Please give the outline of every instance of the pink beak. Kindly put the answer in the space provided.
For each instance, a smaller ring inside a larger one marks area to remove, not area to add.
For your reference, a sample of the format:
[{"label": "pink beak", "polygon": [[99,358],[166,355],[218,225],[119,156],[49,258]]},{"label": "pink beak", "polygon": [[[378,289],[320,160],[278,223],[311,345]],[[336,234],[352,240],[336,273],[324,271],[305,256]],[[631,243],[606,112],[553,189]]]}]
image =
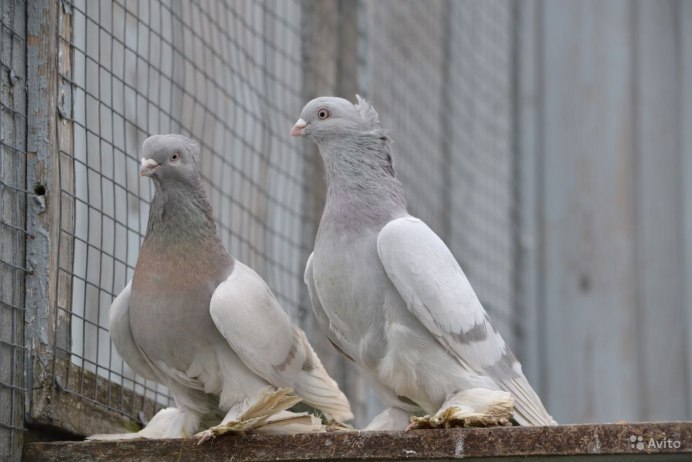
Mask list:
[{"label": "pink beak", "polygon": [[294,137],[298,137],[303,135],[302,131],[308,124],[301,117],[295,124],[292,128],[290,134]]},{"label": "pink beak", "polygon": [[155,160],[142,158],[141,161],[140,176],[152,176],[155,170],[159,165]]}]

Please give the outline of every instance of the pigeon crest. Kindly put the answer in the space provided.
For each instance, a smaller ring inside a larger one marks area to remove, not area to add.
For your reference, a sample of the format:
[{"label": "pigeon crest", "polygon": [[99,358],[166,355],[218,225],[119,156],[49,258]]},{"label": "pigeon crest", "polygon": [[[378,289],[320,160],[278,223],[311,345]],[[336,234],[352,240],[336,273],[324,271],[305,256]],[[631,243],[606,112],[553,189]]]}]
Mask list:
[{"label": "pigeon crest", "polygon": [[357,100],[357,104],[355,106],[362,119],[372,126],[372,128],[379,129],[381,128],[381,125],[378,114],[371,103],[359,95],[356,95]]}]

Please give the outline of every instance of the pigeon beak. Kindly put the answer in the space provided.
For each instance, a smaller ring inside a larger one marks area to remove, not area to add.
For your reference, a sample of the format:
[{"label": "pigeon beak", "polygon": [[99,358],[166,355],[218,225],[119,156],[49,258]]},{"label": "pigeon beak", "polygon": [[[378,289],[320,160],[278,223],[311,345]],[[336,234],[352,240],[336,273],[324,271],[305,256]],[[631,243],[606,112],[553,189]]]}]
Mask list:
[{"label": "pigeon beak", "polygon": [[290,134],[294,137],[298,137],[303,135],[302,131],[308,124],[309,123],[305,122],[301,117],[295,124],[292,128]]},{"label": "pigeon beak", "polygon": [[150,177],[154,174],[154,170],[159,166],[159,163],[152,159],[148,159],[142,158],[141,161],[140,176],[145,176]]}]

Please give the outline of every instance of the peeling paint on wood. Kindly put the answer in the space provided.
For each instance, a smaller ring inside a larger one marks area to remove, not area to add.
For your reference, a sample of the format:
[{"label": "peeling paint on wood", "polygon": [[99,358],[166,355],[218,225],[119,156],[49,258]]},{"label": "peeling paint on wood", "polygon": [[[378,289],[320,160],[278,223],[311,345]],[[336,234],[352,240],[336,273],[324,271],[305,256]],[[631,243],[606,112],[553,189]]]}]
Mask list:
[{"label": "peeling paint on wood", "polygon": [[55,194],[58,182],[55,104],[57,84],[57,3],[53,0],[38,0],[27,3],[27,84],[28,106],[27,165],[27,184],[30,190],[40,184],[45,194],[32,196],[28,202],[27,227],[33,238],[27,241],[27,264],[33,271],[26,279],[26,343],[32,354],[27,367],[27,387],[29,391],[29,417],[47,416],[50,405],[50,391],[52,384],[51,349],[53,344],[54,305],[52,297],[57,256],[56,248],[50,244],[57,242],[59,220],[54,219],[59,214],[59,201]]}]

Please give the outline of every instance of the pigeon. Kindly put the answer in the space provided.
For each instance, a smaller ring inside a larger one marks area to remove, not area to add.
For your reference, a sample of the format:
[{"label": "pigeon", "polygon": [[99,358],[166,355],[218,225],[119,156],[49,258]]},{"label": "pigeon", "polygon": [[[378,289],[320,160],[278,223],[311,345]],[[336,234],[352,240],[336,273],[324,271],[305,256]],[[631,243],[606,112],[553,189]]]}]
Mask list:
[{"label": "pigeon", "polygon": [[[305,280],[318,324],[336,348],[364,370],[387,408],[365,428],[369,430],[400,430],[417,426],[440,427],[478,423],[483,424],[556,425],[523,374],[521,366],[491,322],[460,266],[445,243],[421,220],[409,215],[401,184],[395,176],[390,137],[382,127],[377,113],[369,102],[357,95],[357,105],[343,98],[319,97],[306,104],[291,131],[292,136],[307,138],[317,144],[324,162],[327,184],[326,201],[312,252],[307,261]],[[425,413],[428,418],[414,417]]]},{"label": "pigeon", "polygon": [[[147,438],[189,438],[210,421],[222,422],[199,436],[206,438],[224,433],[230,428],[240,429],[255,428],[277,416],[282,422],[288,417],[286,409],[301,399],[335,422],[344,422],[353,418],[348,400],[325,370],[303,331],[292,323],[263,279],[252,270],[228,254],[218,236],[210,205],[200,180],[198,165],[200,150],[197,142],[180,135],[153,135],[143,142],[140,174],[153,180],[155,192],[150,208],[148,225],[132,279],[113,302],[110,311],[110,332],[115,348],[129,366],[139,375],[164,385],[170,390],[176,406],[161,411],[138,433],[122,435],[97,435],[92,439]],[[292,390],[298,398],[290,396],[285,390]],[[243,417],[248,418],[248,426],[242,426]]]}]

